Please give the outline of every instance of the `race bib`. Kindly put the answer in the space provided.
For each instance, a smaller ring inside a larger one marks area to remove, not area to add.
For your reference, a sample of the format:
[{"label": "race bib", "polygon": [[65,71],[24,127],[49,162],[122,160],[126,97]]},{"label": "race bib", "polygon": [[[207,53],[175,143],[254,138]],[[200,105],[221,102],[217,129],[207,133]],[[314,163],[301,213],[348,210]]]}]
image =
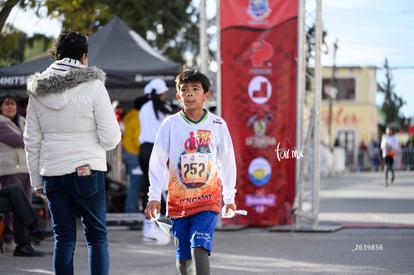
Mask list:
[{"label": "race bib", "polygon": [[182,180],[185,184],[194,183],[205,183],[207,180],[207,176],[209,167],[208,165],[209,161],[208,156],[204,154],[200,154],[196,153],[197,154],[185,154],[181,156],[181,174]]}]

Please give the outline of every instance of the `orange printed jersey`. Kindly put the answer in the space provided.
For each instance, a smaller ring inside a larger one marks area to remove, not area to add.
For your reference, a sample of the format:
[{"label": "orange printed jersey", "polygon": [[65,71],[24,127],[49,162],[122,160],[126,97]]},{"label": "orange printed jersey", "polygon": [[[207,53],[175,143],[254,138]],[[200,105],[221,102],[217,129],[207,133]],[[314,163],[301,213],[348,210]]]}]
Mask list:
[{"label": "orange printed jersey", "polygon": [[215,164],[211,161],[209,156],[210,150],[209,146],[210,142],[210,130],[199,130],[189,132],[189,138],[185,140],[184,145],[185,150],[179,157],[178,163],[175,171],[170,174],[170,178],[168,190],[169,197],[168,206],[168,212],[170,217],[181,217],[191,215],[203,211],[208,211],[219,212],[220,208],[220,182]]},{"label": "orange printed jersey", "polygon": [[[229,199],[233,199],[236,177],[236,170],[233,146],[226,123],[222,119],[215,115],[207,112],[201,121],[196,123],[187,119],[182,111],[166,119],[160,127],[151,157],[149,174],[151,184],[149,192],[150,199],[158,199],[162,188],[168,181],[168,201],[167,216],[172,217],[183,217],[206,211],[220,212],[220,205],[222,193]],[[166,163],[168,163],[168,172],[162,173]]]}]

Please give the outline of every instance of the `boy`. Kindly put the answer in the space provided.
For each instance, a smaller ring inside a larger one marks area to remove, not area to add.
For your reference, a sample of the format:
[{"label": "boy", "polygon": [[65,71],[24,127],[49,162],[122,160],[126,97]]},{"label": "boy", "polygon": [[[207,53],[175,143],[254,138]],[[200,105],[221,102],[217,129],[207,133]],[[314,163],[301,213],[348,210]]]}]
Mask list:
[{"label": "boy", "polygon": [[145,210],[146,217],[155,219],[160,211],[161,193],[166,182],[168,182],[168,203],[167,214],[171,219],[176,248],[176,265],[180,274],[210,274],[210,266],[208,256],[210,255],[215,227],[220,210],[221,188],[223,186],[223,198],[226,213],[229,209],[236,211],[235,200],[236,166],[233,146],[226,122],[221,118],[203,108],[203,103],[209,99],[211,95],[209,79],[199,71],[185,69],[176,76],[176,98],[183,106],[183,110],[165,119],[158,132],[150,161],[149,175],[150,179],[149,200]]}]

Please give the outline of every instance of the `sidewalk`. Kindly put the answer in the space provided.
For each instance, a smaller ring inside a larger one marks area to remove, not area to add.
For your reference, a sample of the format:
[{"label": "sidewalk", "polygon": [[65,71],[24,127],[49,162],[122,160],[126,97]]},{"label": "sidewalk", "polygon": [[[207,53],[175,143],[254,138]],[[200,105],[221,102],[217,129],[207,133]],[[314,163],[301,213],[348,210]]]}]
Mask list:
[{"label": "sidewalk", "polygon": [[[212,255],[210,259],[211,267],[211,274],[227,275],[234,274],[365,274],[413,274],[414,266],[414,172],[396,172],[396,183],[386,188],[383,181],[383,173],[362,172],[321,178],[320,207],[320,223],[338,223],[344,225],[341,230],[329,233],[291,232],[272,232],[267,228],[248,228],[236,231],[217,231]],[[111,274],[129,274],[162,275],[176,274],[174,249],[172,243],[164,246],[143,246],[141,231],[126,230],[121,227],[109,227],[109,245],[111,260]],[[13,257],[10,251],[0,256],[0,274],[5,275],[52,274],[52,259],[53,239],[47,239],[42,242],[38,248],[49,253],[42,258],[27,258]],[[75,255],[75,275],[87,275],[87,252],[80,227]],[[375,250],[370,247],[379,248]]]}]

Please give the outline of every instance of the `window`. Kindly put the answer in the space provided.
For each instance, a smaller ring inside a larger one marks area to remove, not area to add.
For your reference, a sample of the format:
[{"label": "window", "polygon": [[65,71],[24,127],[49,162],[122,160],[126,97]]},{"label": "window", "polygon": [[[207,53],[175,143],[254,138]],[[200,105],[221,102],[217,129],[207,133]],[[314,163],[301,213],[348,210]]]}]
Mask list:
[{"label": "window", "polygon": [[[337,87],[337,93],[335,99],[338,100],[351,100],[356,98],[355,89],[355,79],[353,78],[338,78],[333,86]],[[328,78],[323,78],[322,81],[322,99],[329,99],[328,95],[325,91],[326,87],[332,86],[331,81],[332,83],[332,80]]]}]

